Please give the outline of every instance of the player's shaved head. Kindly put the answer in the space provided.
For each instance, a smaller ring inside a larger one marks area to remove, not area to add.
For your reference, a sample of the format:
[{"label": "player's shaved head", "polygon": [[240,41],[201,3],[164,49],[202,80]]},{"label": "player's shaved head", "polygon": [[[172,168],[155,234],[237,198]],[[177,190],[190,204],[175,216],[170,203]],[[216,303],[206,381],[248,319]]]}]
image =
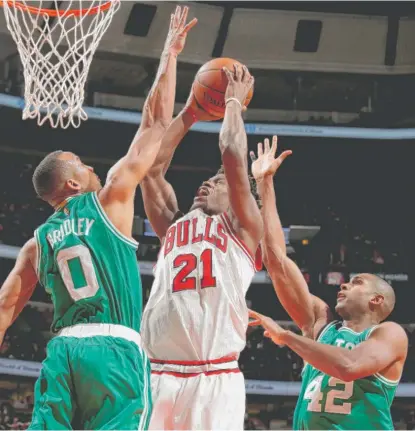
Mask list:
[{"label": "player's shaved head", "polygon": [[382,303],[378,306],[377,311],[378,316],[380,321],[385,320],[390,314],[393,310],[395,305],[396,299],[394,291],[391,285],[381,278],[375,275],[371,274],[363,274],[371,281],[374,293],[383,297]]},{"label": "player's shaved head", "polygon": [[39,164],[36,168],[32,177],[33,185],[38,196],[42,199],[49,202],[52,201],[63,186],[65,182],[70,176],[72,172],[71,164],[66,160],[62,158],[64,151],[56,151],[47,155]]}]

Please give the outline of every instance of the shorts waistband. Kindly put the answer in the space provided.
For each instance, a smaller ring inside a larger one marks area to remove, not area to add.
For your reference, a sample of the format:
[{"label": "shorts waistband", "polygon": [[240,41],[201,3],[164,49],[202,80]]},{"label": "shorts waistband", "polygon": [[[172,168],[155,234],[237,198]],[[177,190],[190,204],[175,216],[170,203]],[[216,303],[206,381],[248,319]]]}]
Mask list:
[{"label": "shorts waistband", "polygon": [[205,373],[211,373],[219,371],[226,371],[239,372],[239,369],[236,355],[229,356],[211,360],[199,361],[160,360],[155,358],[150,359],[152,372],[157,374],[166,373],[173,373],[195,375]]},{"label": "shorts waistband", "polygon": [[79,324],[63,328],[58,334],[58,336],[69,337],[84,338],[98,336],[105,336],[122,338],[128,341],[133,342],[141,348],[142,344],[141,337],[139,333],[132,329],[122,325],[112,324]]}]

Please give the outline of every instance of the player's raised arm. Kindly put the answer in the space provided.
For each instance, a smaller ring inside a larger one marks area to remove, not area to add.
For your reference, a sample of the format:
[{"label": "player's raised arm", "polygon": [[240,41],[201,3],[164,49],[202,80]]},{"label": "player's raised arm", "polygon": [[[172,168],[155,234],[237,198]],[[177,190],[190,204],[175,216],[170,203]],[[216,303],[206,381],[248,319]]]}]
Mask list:
[{"label": "player's raised arm", "polygon": [[146,176],[140,184],[143,196],[145,211],[148,218],[155,232],[161,240],[165,235],[175,216],[179,210],[176,195],[170,183],[165,179],[165,175],[169,167],[175,151],[178,146],[193,124],[198,121],[210,121],[216,118],[199,108],[192,91],[185,107],[170,124],[162,140],[160,149],[153,165]]},{"label": "player's raised arm", "polygon": [[232,72],[225,68],[224,69],[228,79],[228,84],[225,96],[225,102],[226,106],[224,119],[220,133],[220,139],[219,144],[222,156],[222,161],[228,189],[231,209],[233,214],[236,218],[236,228],[242,239],[247,245],[251,253],[255,253],[262,235],[262,223],[258,206],[252,194],[248,174],[247,151],[248,153],[247,138],[242,117],[243,105],[249,92],[253,85],[254,79],[249,73],[246,67],[235,64]]},{"label": "player's raised arm", "polygon": [[274,175],[283,162],[292,152],[288,151],[283,152],[279,157],[275,158],[277,147],[277,136],[273,136],[272,147],[266,138],[264,144],[258,143],[258,156],[251,151],[250,155],[252,160],[252,173],[257,183],[257,188],[262,204],[261,213],[264,226],[264,236],[261,242],[261,249],[264,263],[272,280],[275,291],[279,300],[286,311],[307,337],[314,338],[325,324],[332,319],[328,306],[321,300],[310,293],[306,282],[299,268],[286,254],[286,248],[284,234],[276,205],[275,190],[273,180]]},{"label": "player's raised arm", "polygon": [[2,344],[5,333],[20,313],[30,298],[38,281],[36,273],[34,268],[36,252],[36,243],[32,237],[20,251],[14,267],[0,289],[0,345]]},{"label": "player's raised arm", "polygon": [[305,361],[322,372],[346,382],[355,380],[379,373],[388,379],[398,381],[401,376],[403,365],[407,356],[408,340],[405,332],[401,326],[393,322],[384,322],[374,329],[368,339],[351,350],[318,342],[284,329],[271,319],[258,313],[250,311],[250,317],[256,320],[250,321],[250,326],[262,325],[265,330],[264,336],[272,339],[277,345],[286,345],[294,351]]},{"label": "player's raised arm", "polygon": [[196,18],[187,24],[188,7],[182,9],[178,6],[171,18],[170,26],[164,48],[162,53],[158,70],[154,83],[144,104],[141,125],[126,155],[113,166],[109,172],[106,184],[99,194],[99,198],[107,211],[113,202],[132,203],[136,188],[153,164],[158,153],[162,139],[172,119],[175,95],[177,58],[183,48],[187,33],[196,23]]}]

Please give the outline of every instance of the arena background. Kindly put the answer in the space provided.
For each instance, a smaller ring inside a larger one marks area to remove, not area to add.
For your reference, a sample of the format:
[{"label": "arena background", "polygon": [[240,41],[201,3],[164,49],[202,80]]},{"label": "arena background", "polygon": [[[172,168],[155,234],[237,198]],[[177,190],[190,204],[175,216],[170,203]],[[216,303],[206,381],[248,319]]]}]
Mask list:
[{"label": "arena background", "polygon": [[[257,142],[275,133],[280,135],[280,149],[293,149],[293,154],[276,176],[277,201],[291,255],[303,271],[312,292],[334,305],[339,284],[353,273],[366,271],[381,274],[394,286],[398,303],[391,319],[404,325],[410,340],[410,352],[392,411],[396,429],[415,429],[415,333],[413,272],[415,231],[414,226],[415,87],[415,5],[397,2],[367,3],[321,2],[194,2],[189,4],[199,23],[192,33],[179,63],[176,113],[184,105],[197,68],[213,57],[229,56],[244,62],[255,76],[255,95],[246,116],[249,147],[254,150]],[[35,196],[31,183],[33,169],[45,153],[58,149],[73,151],[92,164],[103,180],[110,165],[125,152],[139,124],[139,112],[154,77],[169,15],[175,6],[174,2],[129,2],[125,1],[95,55],[86,89],[89,120],[78,129],[56,130],[21,119],[23,80],[19,58],[0,12],[0,281],[5,280],[19,249],[52,211]],[[0,351],[0,429],[26,429],[33,405],[33,385],[45,353],[52,313],[49,296],[38,286],[29,304],[8,332]],[[279,348],[263,338],[261,330],[249,330],[247,346],[239,360],[247,381],[247,429],[289,429],[300,381],[301,360],[287,348]],[[218,132],[220,124],[196,124],[179,148],[167,177],[177,192],[182,210],[188,209],[200,182],[216,171],[220,163]],[[157,255],[158,245],[145,218],[141,196],[137,193],[135,233],[141,243],[138,253],[146,299],[152,283],[151,267]],[[277,300],[266,273],[262,271],[254,280],[247,297],[253,308],[289,325],[289,319]]]}]

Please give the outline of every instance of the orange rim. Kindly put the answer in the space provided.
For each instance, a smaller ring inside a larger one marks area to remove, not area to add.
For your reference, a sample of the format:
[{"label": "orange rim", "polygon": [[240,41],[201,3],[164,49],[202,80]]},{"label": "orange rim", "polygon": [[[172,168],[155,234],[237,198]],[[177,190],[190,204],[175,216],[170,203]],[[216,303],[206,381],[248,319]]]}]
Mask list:
[{"label": "orange rim", "polygon": [[120,0],[110,0],[103,4],[92,8],[79,9],[75,9],[63,11],[55,9],[44,9],[26,5],[22,2],[11,0],[4,1],[0,0],[0,6],[7,2],[9,7],[16,7],[23,10],[33,14],[46,14],[53,17],[60,16],[75,15],[73,16],[91,15],[96,14],[101,11],[105,11],[109,9],[112,3],[119,1]]}]

